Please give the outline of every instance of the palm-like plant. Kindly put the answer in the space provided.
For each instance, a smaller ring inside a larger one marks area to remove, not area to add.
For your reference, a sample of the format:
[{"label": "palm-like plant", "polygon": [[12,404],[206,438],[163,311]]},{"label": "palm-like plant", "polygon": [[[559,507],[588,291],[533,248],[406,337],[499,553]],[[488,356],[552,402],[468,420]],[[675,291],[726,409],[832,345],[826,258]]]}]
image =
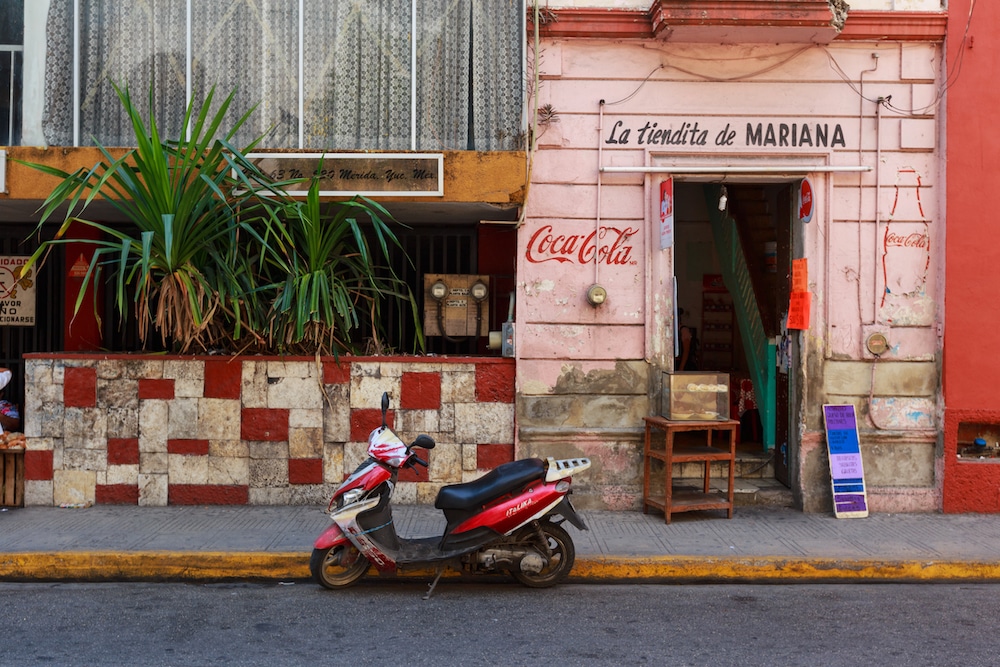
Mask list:
[{"label": "palm-like plant", "polygon": [[415,299],[406,284],[387,268],[382,276],[360,220],[366,219],[383,258],[389,254],[388,243],[399,245],[399,241],[385,220],[391,218],[389,212],[372,200],[359,196],[336,206],[331,215],[323,216],[319,194],[319,181],[313,179],[305,200],[287,206],[279,225],[274,226],[277,242],[268,245],[279,252],[269,254],[269,261],[276,276],[285,276],[276,285],[277,289],[270,316],[269,331],[282,350],[300,344],[319,349],[360,351],[353,334],[360,329],[360,314],[367,314],[371,319],[368,327],[377,345],[383,330],[378,308],[385,298],[398,298],[410,305],[418,336],[417,347],[423,347]]},{"label": "palm-like plant", "polygon": [[[388,242],[398,242],[381,217],[386,210],[367,199],[343,203],[329,225],[321,216],[316,182],[305,202],[291,200],[282,191],[292,181],[273,182],[244,156],[260,142],[260,137],[240,151],[230,141],[254,110],[247,111],[222,137],[218,136],[235,93],[230,94],[209,117],[215,90],[209,93],[196,114],[193,100],[187,107],[179,140],[162,141],[153,113],[152,90],[148,127],[125,88],[114,87],[132,124],[137,146],[116,159],[106,147],[98,146],[103,158],[96,166],[70,173],[42,164],[29,165],[61,179],[43,205],[39,228],[66,204],[66,216],[55,238],[42,244],[28,263],[40,261],[55,243],[84,242],[97,246],[75,304],[78,311],[87,287],[106,271],[113,275],[114,299],[120,316],[124,316],[133,297],[141,342],[146,343],[150,325],[181,352],[196,348],[227,347],[261,352],[287,350],[306,344],[319,353],[352,349],[350,334],[357,327],[359,305],[375,313],[383,296],[407,295],[415,314],[415,303],[398,280],[376,280],[378,270],[355,212],[370,217],[384,257]],[[98,196],[107,201],[134,225],[134,230],[119,229],[84,217],[88,206]],[[73,221],[97,229],[104,235],[98,240],[66,238]]]}]

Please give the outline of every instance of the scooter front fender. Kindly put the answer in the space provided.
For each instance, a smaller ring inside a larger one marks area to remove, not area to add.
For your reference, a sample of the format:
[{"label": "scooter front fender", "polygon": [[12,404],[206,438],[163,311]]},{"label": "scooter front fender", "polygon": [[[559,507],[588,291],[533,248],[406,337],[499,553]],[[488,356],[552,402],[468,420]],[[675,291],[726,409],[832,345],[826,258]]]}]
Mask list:
[{"label": "scooter front fender", "polygon": [[332,523],[314,542],[314,549],[327,549],[349,541],[338,523]]}]

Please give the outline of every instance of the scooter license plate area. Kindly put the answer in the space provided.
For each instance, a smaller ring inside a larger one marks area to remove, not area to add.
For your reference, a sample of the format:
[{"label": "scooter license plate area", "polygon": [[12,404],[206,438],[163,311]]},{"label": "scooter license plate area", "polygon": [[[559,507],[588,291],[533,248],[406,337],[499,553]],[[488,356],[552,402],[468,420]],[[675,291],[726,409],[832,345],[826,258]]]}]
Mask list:
[{"label": "scooter license plate area", "polygon": [[488,527],[501,534],[506,534],[549,510],[561,501],[566,493],[556,490],[556,482],[550,483],[534,483],[511,497],[501,499],[462,523],[452,531],[452,535],[482,527]]}]

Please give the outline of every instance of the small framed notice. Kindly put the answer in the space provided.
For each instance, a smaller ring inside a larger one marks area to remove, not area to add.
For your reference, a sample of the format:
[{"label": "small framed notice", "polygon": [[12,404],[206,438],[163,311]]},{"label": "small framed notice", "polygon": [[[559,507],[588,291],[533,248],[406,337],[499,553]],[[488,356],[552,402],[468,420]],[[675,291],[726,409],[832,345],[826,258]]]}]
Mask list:
[{"label": "small framed notice", "polygon": [[853,405],[824,405],[823,408],[831,473],[834,507],[836,518],[860,518],[868,516],[867,495],[866,491],[855,409]]}]

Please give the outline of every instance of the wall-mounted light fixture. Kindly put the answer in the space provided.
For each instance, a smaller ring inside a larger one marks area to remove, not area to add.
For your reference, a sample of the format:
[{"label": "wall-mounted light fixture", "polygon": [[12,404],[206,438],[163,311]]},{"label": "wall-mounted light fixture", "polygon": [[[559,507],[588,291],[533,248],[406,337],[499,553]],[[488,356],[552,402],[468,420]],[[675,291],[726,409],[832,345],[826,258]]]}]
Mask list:
[{"label": "wall-mounted light fixture", "polygon": [[595,307],[599,306],[605,302],[607,298],[607,292],[605,288],[598,284],[594,284],[588,289],[586,297],[588,302]]}]

